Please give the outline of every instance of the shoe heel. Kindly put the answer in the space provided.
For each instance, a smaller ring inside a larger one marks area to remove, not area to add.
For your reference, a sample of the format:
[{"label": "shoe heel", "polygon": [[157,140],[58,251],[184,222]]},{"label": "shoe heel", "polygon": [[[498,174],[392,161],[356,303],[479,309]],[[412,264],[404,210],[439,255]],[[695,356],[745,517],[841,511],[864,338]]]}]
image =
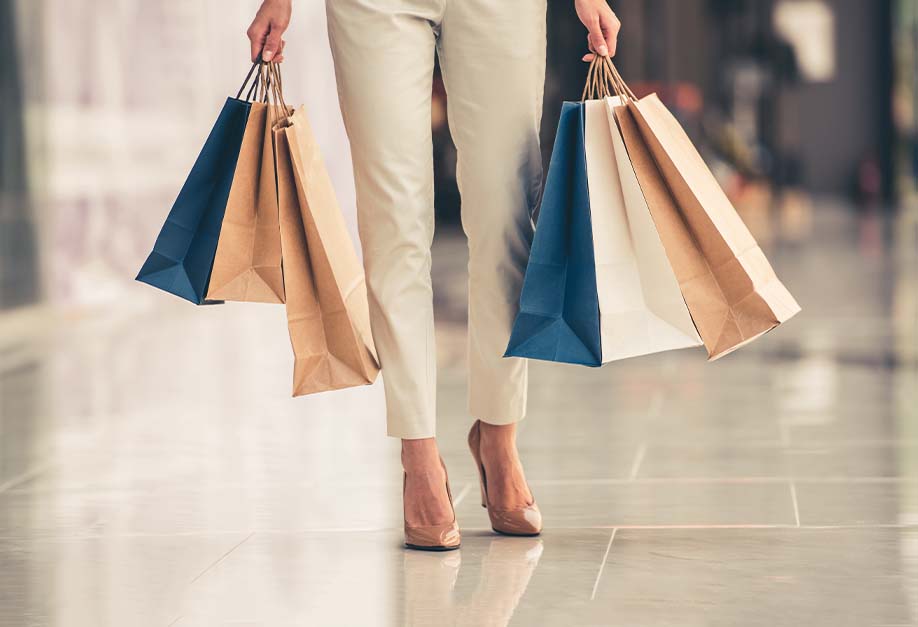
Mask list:
[{"label": "shoe heel", "polygon": [[507,535],[518,536],[535,536],[541,534],[542,524],[541,514],[534,498],[529,505],[510,511],[494,511],[488,505],[485,469],[480,458],[480,421],[476,420],[469,433],[468,443],[479,473],[482,507],[487,510],[493,531]]}]

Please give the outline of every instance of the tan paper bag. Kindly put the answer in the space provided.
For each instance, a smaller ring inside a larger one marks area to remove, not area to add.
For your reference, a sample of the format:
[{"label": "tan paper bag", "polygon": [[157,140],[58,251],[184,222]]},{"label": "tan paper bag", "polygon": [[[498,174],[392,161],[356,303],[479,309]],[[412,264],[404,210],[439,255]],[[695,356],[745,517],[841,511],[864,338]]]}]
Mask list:
[{"label": "tan paper bag", "polygon": [[373,383],[380,370],[370,330],[367,296],[363,269],[357,257],[329,178],[304,111],[301,107],[275,130],[282,248],[288,325],[295,358],[293,396]]},{"label": "tan paper bag", "polygon": [[776,276],[771,266],[712,174],[678,122],[654,94],[642,99],[630,99],[626,107],[616,107],[615,114],[642,189],[692,317],[711,359],[716,359],[748,343],[800,312],[799,305]]},{"label": "tan paper bag", "polygon": [[218,300],[275,303],[283,303],[285,298],[281,264],[281,248],[278,215],[278,206],[271,126],[278,108],[261,102],[252,102],[221,229],[207,294],[208,299]]}]

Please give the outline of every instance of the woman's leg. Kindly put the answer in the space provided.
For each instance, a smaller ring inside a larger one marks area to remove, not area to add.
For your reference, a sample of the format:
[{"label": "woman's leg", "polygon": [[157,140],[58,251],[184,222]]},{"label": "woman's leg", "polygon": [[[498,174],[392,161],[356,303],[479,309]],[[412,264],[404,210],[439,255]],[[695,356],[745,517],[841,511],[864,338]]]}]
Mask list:
[{"label": "woman's leg", "polygon": [[382,369],[386,395],[388,435],[404,439],[402,458],[406,473],[406,520],[412,526],[437,524],[452,516],[435,441],[436,366],[430,265],[434,220],[431,121],[431,93],[436,38],[431,24],[439,21],[439,1],[393,2],[389,0],[329,0],[326,5],[341,108],[351,147],[355,175],[359,229],[366,272],[372,330]]},{"label": "woman's leg", "polygon": [[490,497],[497,506],[513,507],[530,498],[516,453],[515,425],[526,413],[527,361],[503,356],[518,307],[518,302],[532,237],[531,215],[541,195],[542,169],[539,138],[545,71],[546,37],[546,1],[496,2],[489,0],[447,0],[438,49],[447,92],[450,130],[458,150],[458,178],[462,199],[462,222],[469,241],[469,412],[483,422],[481,449],[488,472]]}]

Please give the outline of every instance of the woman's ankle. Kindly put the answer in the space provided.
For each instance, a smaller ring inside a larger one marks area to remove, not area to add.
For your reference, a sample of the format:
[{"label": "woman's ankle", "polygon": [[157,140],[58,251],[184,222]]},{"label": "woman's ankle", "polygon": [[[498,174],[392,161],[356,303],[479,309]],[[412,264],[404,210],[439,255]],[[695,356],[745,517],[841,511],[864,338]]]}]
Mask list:
[{"label": "woman's ankle", "polygon": [[512,449],[516,448],[517,423],[497,425],[480,421],[481,442],[482,448],[502,450]]},{"label": "woman's ankle", "polygon": [[403,467],[406,471],[419,470],[427,470],[440,467],[440,456],[436,440],[435,438],[426,438],[422,439],[402,439],[401,455],[401,459]]}]

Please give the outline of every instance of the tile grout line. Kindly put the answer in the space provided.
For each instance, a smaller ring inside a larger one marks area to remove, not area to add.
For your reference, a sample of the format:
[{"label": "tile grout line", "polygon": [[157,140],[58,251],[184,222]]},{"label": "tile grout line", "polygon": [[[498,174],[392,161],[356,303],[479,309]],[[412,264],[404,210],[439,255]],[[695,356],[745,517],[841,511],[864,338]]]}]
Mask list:
[{"label": "tile grout line", "polygon": [[0,494],[7,492],[32,479],[58,464],[56,460],[46,460],[1,484],[0,485]]},{"label": "tile grout line", "polygon": [[[753,530],[836,530],[859,529],[873,530],[880,529],[909,530],[918,530],[918,524],[895,523],[843,524],[802,524],[798,527],[792,523],[726,523],[724,524],[633,524],[570,526],[553,526],[552,529],[562,531],[585,530],[607,530],[611,529],[644,531],[663,530],[692,530],[711,531],[740,529]],[[238,530],[215,530],[190,532],[156,533],[85,534],[42,538],[46,542],[60,542],[94,540],[104,538],[168,538],[237,535],[242,532]],[[400,527],[387,527],[335,528],[287,529],[261,529],[256,532],[263,535],[301,535],[397,532]],[[22,541],[22,536],[0,536],[0,541]],[[462,527],[465,531],[490,531],[491,527]]]},{"label": "tile grout line", "polygon": [[471,491],[474,485],[474,482],[467,482],[460,491],[453,499],[453,508],[458,507],[461,503],[468,495]]},{"label": "tile grout line", "polygon": [[793,507],[796,527],[799,528],[801,527],[800,515],[795,482],[792,478],[789,483]]},{"label": "tile grout line", "polygon": [[[911,484],[918,483],[918,477],[899,476],[815,476],[764,475],[735,477],[721,476],[655,477],[583,478],[561,479],[534,479],[529,481],[530,485],[539,486],[559,486],[622,485],[630,483],[649,484],[671,484],[675,485],[700,484],[728,485],[733,484],[765,484],[784,483],[792,480],[796,483],[819,484]],[[137,492],[149,492],[153,487],[134,487],[128,484],[91,486],[79,485],[52,490],[48,489],[21,488],[16,487],[57,464],[55,462],[41,465],[0,485],[0,494],[21,495],[62,493],[81,494],[92,494],[111,491]],[[318,486],[317,482],[287,483],[266,483],[266,487],[299,487],[312,488]],[[355,483],[342,485],[343,488],[360,487],[387,488],[398,485],[394,483],[376,485]],[[218,483],[207,487],[214,489],[239,488],[243,483]]]},{"label": "tile grout line", "polygon": [[[647,411],[646,417],[649,423],[653,423],[656,419],[660,417],[665,401],[665,396],[662,390],[658,388],[654,392],[650,400]],[[643,463],[647,451],[648,445],[646,439],[640,443],[636,452],[629,472],[628,481],[632,482],[636,480],[640,469]]]},{"label": "tile grout line", "polygon": [[[621,485],[630,483],[651,484],[768,484],[789,482],[792,478],[796,483],[825,484],[849,483],[854,484],[909,484],[918,483],[918,477],[899,476],[814,476],[763,475],[734,477],[724,476],[651,477],[587,478],[555,479],[534,479],[529,481],[530,485],[545,486]],[[102,491],[147,492],[153,487],[134,487],[128,484],[88,486],[84,485],[68,486],[54,490],[15,487],[59,463],[55,462],[39,466],[0,485],[0,494],[6,493],[13,495],[64,493],[81,494],[92,494]],[[312,488],[320,485],[315,482],[269,482],[264,485],[270,487]],[[401,484],[367,484],[353,483],[340,486],[345,488],[358,487],[388,488]],[[239,488],[245,484],[237,482],[212,484],[206,487],[213,489]]]},{"label": "tile grout line", "polygon": [[778,424],[785,466],[787,472],[788,482],[794,515],[795,524],[797,528],[801,527],[800,515],[794,470],[790,461],[789,457],[791,443],[790,442],[790,434],[787,425],[783,420],[779,419]]},{"label": "tile grout line", "polygon": [[646,416],[651,419],[657,418],[661,415],[665,400],[665,396],[662,390],[656,389],[651,399]]},{"label": "tile grout line", "polygon": [[629,481],[634,481],[637,477],[639,471],[645,457],[647,450],[647,445],[645,441],[639,447],[635,455],[629,474]]},{"label": "tile grout line", "polygon": [[590,598],[591,601],[594,600],[597,592],[599,583],[603,573],[606,562],[607,562],[611,547],[618,528],[613,528],[604,554],[603,559],[596,577]]},{"label": "tile grout line", "polygon": [[254,536],[256,532],[252,531],[244,538],[228,550],[216,560],[208,566],[190,581],[189,585],[193,584],[204,575],[221,562],[242,545],[247,542],[250,538]]}]

